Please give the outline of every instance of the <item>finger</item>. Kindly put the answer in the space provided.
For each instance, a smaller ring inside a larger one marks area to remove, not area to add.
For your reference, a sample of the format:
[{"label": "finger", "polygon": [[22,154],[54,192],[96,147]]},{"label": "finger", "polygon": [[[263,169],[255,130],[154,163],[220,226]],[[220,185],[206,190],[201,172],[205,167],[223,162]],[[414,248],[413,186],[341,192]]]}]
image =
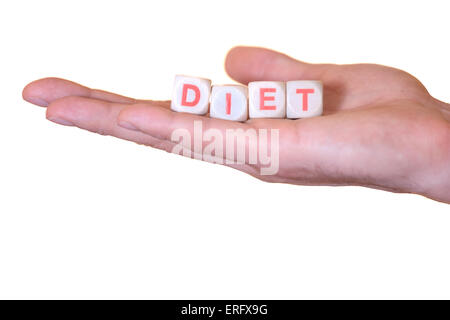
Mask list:
[{"label": "finger", "polygon": [[121,110],[125,108],[128,104],[119,104],[83,97],[71,96],[55,100],[48,105],[46,113],[47,119],[56,123],[68,126],[73,126],[103,135],[109,135],[136,142],[140,144],[153,145],[158,143],[158,140],[150,136],[140,132],[124,128],[117,125],[117,117]]},{"label": "finger", "polygon": [[[44,107],[58,99],[69,96],[75,96],[91,98],[99,100],[103,100],[108,102],[128,104],[142,102],[149,102],[144,100],[138,100],[128,97],[96,89],[92,89],[68,80],[56,78],[44,78],[30,83],[23,89],[23,97],[26,101]],[[165,101],[163,102],[158,102],[159,105],[169,107],[169,101]]]},{"label": "finger", "polygon": [[210,118],[198,115],[171,111],[164,108],[154,106],[150,107],[146,105],[133,105],[123,110],[118,119],[119,124],[125,126],[130,125],[135,127],[139,130],[151,135],[160,139],[169,140],[173,131],[179,128],[185,128],[193,132],[193,125],[194,121],[201,121],[203,130],[211,128],[217,129],[224,132],[227,129],[236,129],[238,128],[245,129],[249,127],[247,124],[239,122]]},{"label": "finger", "polygon": [[[240,169],[249,172],[247,169],[261,166],[261,160],[250,156],[257,154],[260,143],[257,129],[264,127],[271,128],[283,125],[272,120],[269,124],[264,120],[258,122],[254,121],[250,124],[211,118],[192,114],[175,112],[161,107],[144,105],[132,105],[122,110],[118,117],[118,124],[123,127],[138,130],[166,142],[158,147],[166,149],[178,145],[180,148],[173,152],[179,153],[183,150],[183,155],[218,163],[230,164],[235,163],[244,164],[249,167]],[[211,148],[214,142],[214,151],[205,155],[208,144]]]},{"label": "finger", "polygon": [[281,53],[267,49],[255,47],[234,47],[228,52],[225,63],[225,68],[230,77],[241,83],[246,84],[252,81],[273,80],[277,81],[296,80],[306,79],[323,80],[324,73],[334,65],[326,64],[310,64],[299,61]]}]

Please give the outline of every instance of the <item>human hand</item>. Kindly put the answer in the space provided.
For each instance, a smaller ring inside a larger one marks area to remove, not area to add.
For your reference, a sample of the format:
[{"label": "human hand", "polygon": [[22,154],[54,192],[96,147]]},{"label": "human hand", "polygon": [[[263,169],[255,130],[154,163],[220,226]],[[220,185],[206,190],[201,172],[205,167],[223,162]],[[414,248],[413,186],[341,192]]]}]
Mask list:
[{"label": "human hand", "polygon": [[137,100],[98,90],[93,90],[63,79],[49,78],[38,80],[27,85],[23,92],[24,99],[34,104],[47,107],[47,119],[60,124],[74,126],[101,134],[110,135],[169,151],[176,145],[170,138],[175,129],[184,128],[192,132],[194,121],[202,121],[203,128],[214,128],[223,132],[227,129],[272,128],[279,129],[279,169],[276,175],[260,175],[261,164],[228,164],[266,181],[310,185],[359,185],[396,192],[417,193],[439,201],[450,202],[450,105],[431,97],[425,88],[417,79],[403,71],[383,66],[370,64],[343,65],[303,63],[282,54],[262,48],[236,47],[229,52],[225,64],[228,74],[237,81],[246,84],[251,81],[268,80],[322,80],[324,87],[324,116],[298,120],[280,119],[251,119],[244,123],[234,122],[190,114],[171,112],[169,101],[157,101]]}]

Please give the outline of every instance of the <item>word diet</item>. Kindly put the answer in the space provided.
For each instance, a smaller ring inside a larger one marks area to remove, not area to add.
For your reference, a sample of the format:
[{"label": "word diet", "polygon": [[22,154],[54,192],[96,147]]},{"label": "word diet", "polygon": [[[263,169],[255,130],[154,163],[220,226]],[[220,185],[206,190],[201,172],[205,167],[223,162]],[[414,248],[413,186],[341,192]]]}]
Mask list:
[{"label": "word diet", "polygon": [[177,75],[175,79],[171,109],[178,112],[184,112],[202,115],[207,114],[209,108],[209,117],[237,121],[245,121],[249,118],[286,118],[294,119],[320,116],[323,111],[323,87],[321,81],[302,80],[282,82],[278,81],[261,81],[249,82],[248,87],[240,85],[215,85],[211,87],[211,81],[207,79]]}]

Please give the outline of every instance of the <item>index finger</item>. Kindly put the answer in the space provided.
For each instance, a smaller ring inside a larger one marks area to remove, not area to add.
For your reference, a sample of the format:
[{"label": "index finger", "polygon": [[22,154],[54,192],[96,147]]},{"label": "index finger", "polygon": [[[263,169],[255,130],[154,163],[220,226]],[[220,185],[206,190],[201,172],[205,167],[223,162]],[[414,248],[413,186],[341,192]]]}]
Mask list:
[{"label": "index finger", "polygon": [[181,153],[186,156],[217,163],[230,165],[235,163],[248,166],[246,172],[267,164],[267,156],[275,145],[271,135],[267,136],[267,131],[263,133],[261,129],[280,131],[275,128],[289,126],[286,121],[272,119],[268,120],[264,119],[244,123],[212,118],[193,114],[174,112],[168,109],[156,106],[142,105],[127,106],[120,113],[118,117],[118,124],[125,128],[140,131],[164,142],[163,144],[155,147],[168,150],[171,145],[173,153]]}]

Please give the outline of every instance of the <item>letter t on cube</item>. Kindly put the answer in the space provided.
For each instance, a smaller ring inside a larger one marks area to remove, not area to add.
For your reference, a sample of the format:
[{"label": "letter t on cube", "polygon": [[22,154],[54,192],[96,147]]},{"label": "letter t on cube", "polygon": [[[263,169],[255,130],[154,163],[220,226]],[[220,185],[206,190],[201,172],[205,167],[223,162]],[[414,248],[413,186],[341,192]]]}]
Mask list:
[{"label": "letter t on cube", "polygon": [[171,108],[173,111],[190,113],[202,115],[206,114],[208,112],[210,91],[211,91],[211,81],[207,79],[177,75],[175,78]]},{"label": "letter t on cube", "polygon": [[286,86],[287,104],[287,118],[293,119],[313,117],[322,115],[323,111],[323,87],[321,81],[314,81],[301,80],[297,81],[288,81]]}]

